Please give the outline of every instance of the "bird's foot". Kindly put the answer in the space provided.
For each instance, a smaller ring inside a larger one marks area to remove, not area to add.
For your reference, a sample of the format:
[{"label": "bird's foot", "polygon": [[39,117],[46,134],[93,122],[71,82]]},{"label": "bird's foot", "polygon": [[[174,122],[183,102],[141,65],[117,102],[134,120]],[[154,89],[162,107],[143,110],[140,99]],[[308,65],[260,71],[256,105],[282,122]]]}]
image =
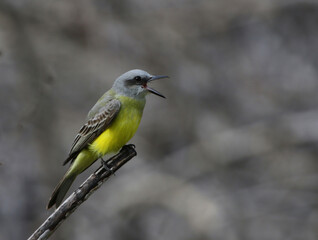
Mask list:
[{"label": "bird's foot", "polygon": [[110,172],[111,172],[111,174],[115,176],[115,173],[108,164],[108,161],[105,161],[102,157],[101,159],[101,163],[104,168],[105,169]]},{"label": "bird's foot", "polygon": [[124,150],[126,148],[131,148],[135,149],[136,148],[134,144],[126,144],[128,145],[124,145],[121,150]]}]

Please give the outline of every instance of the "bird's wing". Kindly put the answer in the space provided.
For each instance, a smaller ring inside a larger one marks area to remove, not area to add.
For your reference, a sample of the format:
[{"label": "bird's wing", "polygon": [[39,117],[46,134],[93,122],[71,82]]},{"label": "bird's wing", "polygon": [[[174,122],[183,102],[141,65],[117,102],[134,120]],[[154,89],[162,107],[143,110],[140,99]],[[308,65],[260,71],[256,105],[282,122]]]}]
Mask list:
[{"label": "bird's wing", "polygon": [[[111,99],[107,99],[107,101],[92,117],[90,113],[89,115],[90,117],[87,122],[80,130],[75,139],[70,151],[69,156],[64,162],[63,165],[75,158],[81,150],[85,148],[89,144],[93,142],[103,131],[105,131],[115,117],[118,113],[121,105],[119,100],[113,98]],[[96,106],[93,107],[96,109]]]}]

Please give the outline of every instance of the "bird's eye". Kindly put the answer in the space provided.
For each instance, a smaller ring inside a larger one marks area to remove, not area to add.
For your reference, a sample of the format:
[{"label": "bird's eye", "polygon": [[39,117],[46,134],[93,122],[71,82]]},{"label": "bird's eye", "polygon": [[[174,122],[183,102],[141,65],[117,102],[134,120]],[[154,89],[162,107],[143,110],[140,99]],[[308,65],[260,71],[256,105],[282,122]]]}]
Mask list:
[{"label": "bird's eye", "polygon": [[140,83],[142,79],[140,76],[136,76],[135,78],[134,76],[134,80],[137,82],[135,83]]}]

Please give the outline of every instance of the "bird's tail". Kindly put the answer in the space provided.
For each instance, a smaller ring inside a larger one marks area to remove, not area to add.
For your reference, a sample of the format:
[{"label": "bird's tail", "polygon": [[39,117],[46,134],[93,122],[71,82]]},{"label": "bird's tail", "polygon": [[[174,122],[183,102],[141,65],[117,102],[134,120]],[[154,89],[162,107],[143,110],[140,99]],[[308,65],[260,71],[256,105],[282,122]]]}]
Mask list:
[{"label": "bird's tail", "polygon": [[56,187],[53,192],[48,203],[47,208],[48,209],[50,209],[54,204],[56,207],[56,208],[60,205],[71,185],[75,179],[77,175],[78,174],[73,174],[69,171],[68,171]]}]

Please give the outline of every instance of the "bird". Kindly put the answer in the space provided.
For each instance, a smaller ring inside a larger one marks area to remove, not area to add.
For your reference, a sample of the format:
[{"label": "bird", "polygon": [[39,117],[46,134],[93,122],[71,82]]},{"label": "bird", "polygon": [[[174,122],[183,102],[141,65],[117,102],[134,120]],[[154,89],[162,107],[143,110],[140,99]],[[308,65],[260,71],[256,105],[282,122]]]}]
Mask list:
[{"label": "bird", "polygon": [[56,209],[61,204],[65,196],[76,177],[94,163],[98,159],[103,157],[104,155],[118,152],[134,135],[137,130],[141,120],[146,102],[146,96],[150,93],[165,98],[161,93],[148,86],[148,82],[169,77],[165,75],[152,75],[145,71],[139,69],[135,69],[127,72],[118,77],[114,82],[112,88],[105,93],[96,103],[89,112],[86,123],[80,129],[74,140],[67,158],[63,164],[71,163],[69,168],[54,190],[47,205],[47,210],[55,205]]}]

